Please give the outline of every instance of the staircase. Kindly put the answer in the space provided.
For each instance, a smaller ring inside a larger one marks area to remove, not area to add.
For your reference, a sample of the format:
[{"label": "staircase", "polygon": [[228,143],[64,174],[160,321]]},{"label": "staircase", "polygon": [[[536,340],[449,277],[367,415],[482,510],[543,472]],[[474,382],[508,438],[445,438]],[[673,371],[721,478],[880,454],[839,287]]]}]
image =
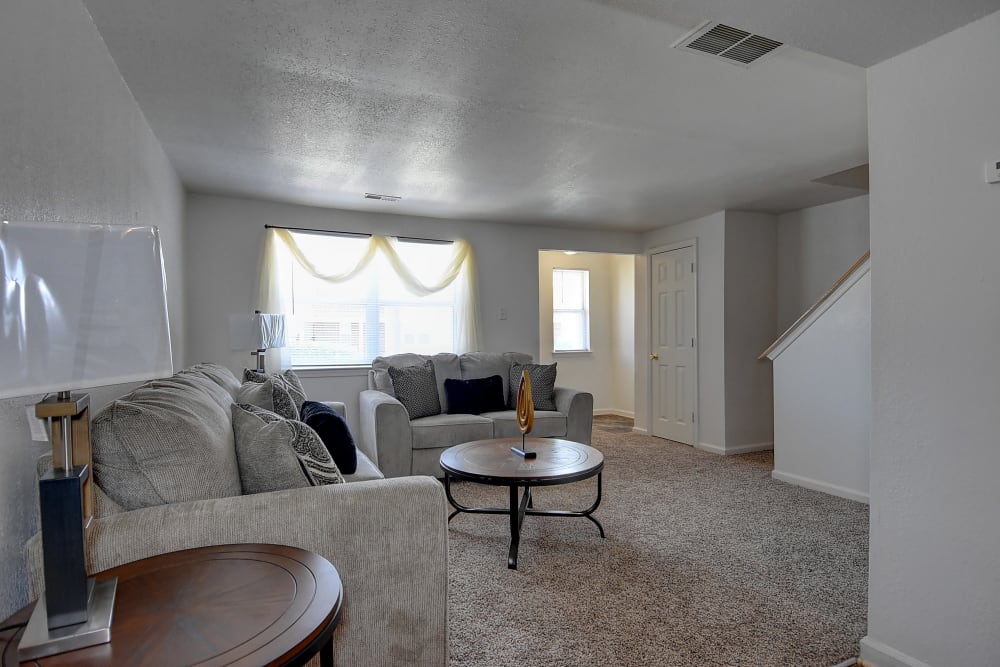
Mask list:
[{"label": "staircase", "polygon": [[871,414],[871,314],[870,253],[865,253],[828,291],[759,357],[773,362],[774,402],[774,468],[772,475],[775,479],[858,501],[869,502],[869,457]]}]

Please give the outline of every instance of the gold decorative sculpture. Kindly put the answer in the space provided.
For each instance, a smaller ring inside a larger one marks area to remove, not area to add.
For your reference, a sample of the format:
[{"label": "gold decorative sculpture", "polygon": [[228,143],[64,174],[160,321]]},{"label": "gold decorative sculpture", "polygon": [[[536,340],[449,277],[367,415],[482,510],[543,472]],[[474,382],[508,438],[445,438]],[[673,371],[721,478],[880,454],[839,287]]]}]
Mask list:
[{"label": "gold decorative sculpture", "polygon": [[511,447],[513,452],[527,459],[537,457],[537,452],[527,452],[525,446],[525,436],[532,430],[534,418],[534,411],[530,377],[528,370],[523,370],[517,395],[516,408],[517,423],[522,436],[522,448]]}]

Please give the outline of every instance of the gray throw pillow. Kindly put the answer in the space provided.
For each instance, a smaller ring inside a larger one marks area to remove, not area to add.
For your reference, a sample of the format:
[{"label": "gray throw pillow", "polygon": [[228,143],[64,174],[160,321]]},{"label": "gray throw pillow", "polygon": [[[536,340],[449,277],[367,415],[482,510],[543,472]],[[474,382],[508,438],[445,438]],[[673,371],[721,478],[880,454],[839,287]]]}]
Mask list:
[{"label": "gray throw pillow", "polygon": [[283,381],[270,377],[259,383],[251,381],[244,382],[236,392],[235,401],[240,403],[250,404],[277,414],[287,419],[298,419],[299,414],[292,398]]},{"label": "gray throw pillow", "polygon": [[291,369],[287,369],[281,373],[268,374],[250,369],[244,369],[243,378],[243,382],[262,383],[269,379],[282,385],[289,393],[293,401],[297,415],[293,418],[297,419],[301,411],[302,405],[307,398],[306,394],[300,379],[296,373]]},{"label": "gray throw pillow", "polygon": [[523,370],[528,370],[531,385],[533,404],[535,410],[555,411],[556,407],[554,399],[554,389],[556,378],[556,362],[549,365],[515,363],[511,365],[509,380],[509,391],[508,408],[516,409],[518,391]]},{"label": "gray throw pillow", "polygon": [[393,388],[396,398],[403,404],[411,420],[423,417],[440,414],[441,408],[437,390],[434,366],[430,359],[420,365],[400,367],[389,366],[388,371],[393,383]]},{"label": "gray throw pillow", "polygon": [[342,483],[343,478],[319,437],[312,429],[302,422],[291,420],[249,404],[233,404],[232,409],[234,436],[244,495],[291,488]]}]

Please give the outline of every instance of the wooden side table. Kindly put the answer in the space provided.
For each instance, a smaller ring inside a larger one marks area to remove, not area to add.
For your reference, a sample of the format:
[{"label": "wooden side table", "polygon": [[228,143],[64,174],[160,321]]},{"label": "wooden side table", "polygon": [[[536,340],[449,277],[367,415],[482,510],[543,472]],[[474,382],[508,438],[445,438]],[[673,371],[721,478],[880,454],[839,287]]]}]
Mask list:
[{"label": "wooden side table", "polygon": [[[325,559],[309,551],[286,546],[253,544],[197,548],[152,557],[98,573],[97,579],[118,576],[118,588],[111,630],[112,642],[23,663],[47,666],[162,665],[302,665],[319,652],[323,667],[332,665],[332,637],[343,599],[342,585],[336,569]],[[19,664],[17,646],[23,627],[0,633],[0,653],[3,667]],[[34,602],[3,622],[0,628],[28,621]]]}]

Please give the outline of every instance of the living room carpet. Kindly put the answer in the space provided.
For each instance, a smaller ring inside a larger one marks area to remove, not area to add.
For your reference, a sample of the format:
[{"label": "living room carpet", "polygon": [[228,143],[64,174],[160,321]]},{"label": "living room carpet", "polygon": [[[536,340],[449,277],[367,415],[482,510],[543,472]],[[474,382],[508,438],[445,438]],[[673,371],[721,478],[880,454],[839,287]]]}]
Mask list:
[{"label": "living room carpet", "polygon": [[[595,514],[608,534],[602,541],[595,526],[584,518],[525,517],[517,571],[506,568],[510,521],[506,516],[461,514],[450,523],[450,653],[453,666],[613,665],[831,666],[856,655],[866,628],[868,506],[770,479],[774,456],[770,452],[722,457],[658,438],[595,428],[593,445],[605,454],[603,502]],[[536,508],[581,509],[589,505],[596,490],[596,478],[564,486],[535,488]],[[508,489],[456,482],[452,487],[458,501],[471,505],[506,506]]]}]

